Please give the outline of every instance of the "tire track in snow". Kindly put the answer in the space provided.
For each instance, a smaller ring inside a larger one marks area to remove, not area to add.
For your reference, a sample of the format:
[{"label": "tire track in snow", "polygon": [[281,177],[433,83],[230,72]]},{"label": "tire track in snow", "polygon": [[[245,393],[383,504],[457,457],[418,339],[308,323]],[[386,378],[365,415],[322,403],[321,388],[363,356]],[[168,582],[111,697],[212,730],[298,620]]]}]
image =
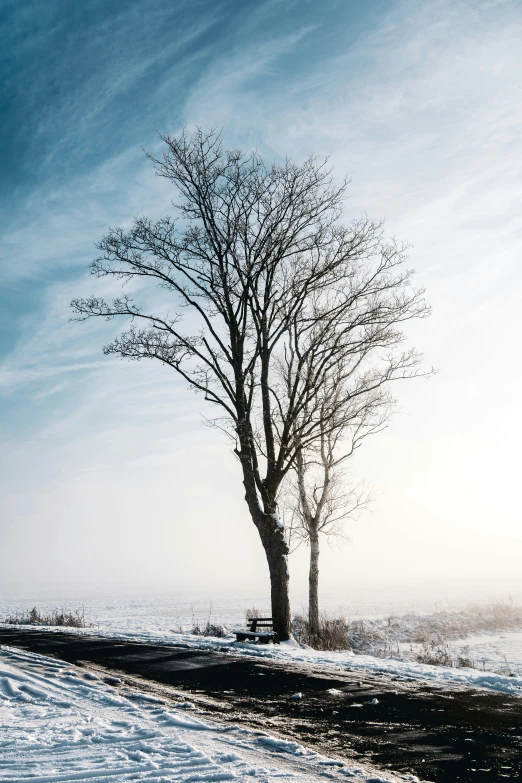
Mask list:
[{"label": "tire track in snow", "polygon": [[348,777],[361,781],[392,780],[366,774],[364,770],[327,759],[294,743],[285,743],[258,732],[206,723],[187,713],[188,703],[166,708],[162,700],[143,694],[128,692],[128,697],[120,693],[116,697],[112,688],[95,676],[58,663],[53,659],[14,649],[0,648],[0,718],[3,729],[0,744],[0,782],[9,783],[70,783],[78,781],[109,783],[140,781],[144,783],[197,783],[206,781],[249,780],[265,783],[284,777],[308,781],[331,779],[344,780]]}]

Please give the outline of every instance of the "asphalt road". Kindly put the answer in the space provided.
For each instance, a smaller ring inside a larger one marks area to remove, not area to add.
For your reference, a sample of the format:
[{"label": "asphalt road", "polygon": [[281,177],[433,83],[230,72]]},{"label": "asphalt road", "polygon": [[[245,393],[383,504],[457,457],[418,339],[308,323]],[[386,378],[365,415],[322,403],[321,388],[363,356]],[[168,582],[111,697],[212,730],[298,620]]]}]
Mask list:
[{"label": "asphalt road", "polygon": [[[403,773],[414,773],[422,779],[442,783],[499,783],[522,780],[522,699],[504,694],[466,688],[454,689],[380,676],[294,664],[289,665],[226,653],[216,653],[183,648],[112,640],[91,636],[0,628],[0,643],[59,658],[70,663],[101,668],[136,681],[155,683],[184,694],[190,693],[192,700],[206,711],[225,721],[244,723],[300,742],[327,754]],[[335,695],[326,692],[332,687],[342,692]],[[298,692],[302,693],[302,699],[291,698]]]}]

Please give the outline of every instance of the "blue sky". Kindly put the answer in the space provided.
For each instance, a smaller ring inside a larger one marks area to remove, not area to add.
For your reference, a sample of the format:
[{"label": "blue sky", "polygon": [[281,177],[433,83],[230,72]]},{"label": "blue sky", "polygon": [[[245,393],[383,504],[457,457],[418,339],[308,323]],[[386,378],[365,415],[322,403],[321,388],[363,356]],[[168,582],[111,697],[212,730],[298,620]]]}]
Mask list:
[{"label": "blue sky", "polygon": [[[222,87],[222,74],[229,59],[241,57],[244,73],[237,73],[237,90],[262,96],[277,91],[293,92],[296,82],[305,77],[325,49],[332,53],[343,48],[369,25],[382,3],[333,3],[319,11],[316,2],[249,2],[95,2],[78,3],[45,1],[4,3],[0,29],[3,115],[0,150],[2,214],[7,217],[7,246],[2,267],[6,282],[1,291],[1,350],[9,351],[20,327],[19,318],[38,307],[43,284],[75,274],[112,213],[104,208],[107,200],[122,199],[121,189],[127,190],[125,179],[144,164],[141,147],[155,144],[154,129],[171,130],[190,120],[187,108],[196,89],[215,78],[217,91]],[[252,144],[262,145],[263,141],[238,115],[229,124],[235,137],[249,136]],[[78,227],[82,223],[82,237],[71,245],[68,234]],[[95,195],[77,192],[87,180],[89,189],[96,188]],[[78,204],[72,204],[67,196],[72,184]],[[117,173],[103,173],[104,167],[117,166]],[[40,230],[50,233],[42,247]],[[207,121],[204,110],[197,113],[199,122]],[[65,200],[67,209],[81,214],[63,214]],[[28,228],[31,236],[27,245],[23,240]],[[66,236],[56,243],[56,233]],[[103,213],[97,224],[95,212]]]},{"label": "blue sky", "polygon": [[[139,558],[143,583],[165,584],[191,576],[186,562],[203,534],[227,563],[226,541],[236,537],[245,562],[245,579],[264,585],[264,563],[245,514],[235,464],[217,435],[202,426],[197,399],[163,369],[105,359],[100,349],[113,335],[116,324],[71,324],[68,303],[73,296],[94,292],[96,284],[85,272],[96,242],[109,227],[127,222],[136,214],[158,215],[171,210],[168,185],[155,179],[141,148],[158,149],[155,129],[175,133],[183,124],[221,127],[229,144],[256,148],[269,159],[330,155],[337,174],[352,177],[347,218],[365,213],[387,220],[388,231],[412,242],[411,261],[434,309],[433,318],[414,329],[411,339],[441,371],[436,379],[401,392],[401,411],[390,430],[358,457],[355,469],[380,492],[376,510],[352,533],[361,565],[352,578],[364,583],[369,562],[379,562],[383,581],[398,571],[386,562],[391,546],[414,582],[427,572],[434,583],[440,576],[431,538],[437,530],[439,545],[458,539],[450,571],[455,582],[489,568],[493,546],[497,563],[490,576],[518,573],[514,554],[522,544],[522,521],[516,496],[519,426],[519,340],[521,148],[522,65],[519,53],[522,11],[517,0],[386,2],[229,1],[34,2],[4,1],[0,10],[1,132],[0,357],[0,582],[7,587],[58,585],[89,584],[93,572],[99,584],[134,584]],[[331,585],[335,586],[353,552],[331,554]],[[469,546],[476,547],[476,567],[461,571],[462,559]],[[27,560],[16,554],[25,540],[34,541]]]}]

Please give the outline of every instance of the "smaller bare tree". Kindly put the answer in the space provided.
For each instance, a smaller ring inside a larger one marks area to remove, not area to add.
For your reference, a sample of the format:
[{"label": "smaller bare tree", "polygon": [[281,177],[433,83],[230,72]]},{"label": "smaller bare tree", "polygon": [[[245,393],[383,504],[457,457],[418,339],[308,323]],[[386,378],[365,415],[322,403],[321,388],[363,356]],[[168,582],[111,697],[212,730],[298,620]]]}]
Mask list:
[{"label": "smaller bare tree", "polygon": [[319,571],[320,539],[323,535],[330,541],[346,541],[345,524],[348,519],[357,519],[361,511],[368,508],[372,500],[371,490],[362,482],[354,484],[347,481],[346,466],[349,459],[359,447],[365,438],[382,430],[389,416],[390,402],[387,395],[380,393],[372,395],[356,406],[341,405],[340,392],[338,387],[328,401],[323,403],[320,438],[311,447],[298,449],[296,457],[295,468],[287,483],[285,503],[289,517],[287,532],[290,551],[294,551],[303,542],[310,546],[308,613],[308,630],[311,638],[318,638],[320,634],[319,593]]},{"label": "smaller bare tree", "polygon": [[[316,297],[312,319],[303,319],[293,324],[279,369],[285,396],[291,397],[296,384],[302,379],[309,392],[293,422],[295,456],[291,472],[287,478],[285,504],[290,520],[286,525],[290,550],[305,541],[310,547],[309,592],[309,635],[319,641],[320,629],[318,589],[319,573],[320,535],[338,539],[344,538],[344,523],[369,505],[371,494],[363,484],[348,487],[345,474],[346,463],[366,438],[381,431],[387,424],[394,402],[389,389],[392,382],[432,374],[420,370],[421,356],[414,351],[400,350],[405,334],[397,327],[411,316],[405,316],[398,287],[394,284],[388,288],[386,301],[373,297],[362,319],[340,318],[330,298],[322,302]],[[322,385],[312,388],[305,381],[319,371],[322,376]],[[311,422],[317,423],[313,433],[305,438]]]}]

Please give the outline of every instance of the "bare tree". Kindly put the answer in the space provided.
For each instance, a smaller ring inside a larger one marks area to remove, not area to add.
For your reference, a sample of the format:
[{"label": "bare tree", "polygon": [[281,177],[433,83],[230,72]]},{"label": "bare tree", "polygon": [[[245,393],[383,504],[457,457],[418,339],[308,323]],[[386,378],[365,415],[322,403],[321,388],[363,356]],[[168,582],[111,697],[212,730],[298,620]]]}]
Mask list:
[{"label": "bare tree", "polygon": [[[308,625],[309,637],[318,639],[320,632],[319,599],[318,595],[320,535],[338,539],[344,538],[344,523],[369,505],[371,493],[361,484],[347,488],[343,469],[350,458],[368,436],[378,433],[386,426],[395,401],[390,392],[390,384],[395,380],[430,375],[432,371],[420,372],[420,356],[414,352],[399,350],[405,336],[397,325],[405,319],[396,279],[388,290],[384,302],[381,298],[365,301],[364,314],[353,307],[339,319],[328,297],[326,308],[317,305],[312,323],[303,318],[294,324],[279,368],[286,397],[290,398],[296,383],[303,382],[310,392],[298,418],[295,430],[296,458],[284,486],[286,510],[291,513],[285,529],[290,551],[304,541],[310,546]],[[306,379],[313,373],[319,357],[328,356],[328,365],[321,384],[309,384]],[[301,435],[310,421],[318,421],[313,436],[303,441]],[[427,308],[415,315],[428,315]]]},{"label": "bare tree", "polygon": [[[402,269],[403,249],[396,241],[384,243],[381,226],[367,219],[344,226],[339,223],[347,182],[336,185],[328,168],[311,157],[300,166],[288,160],[281,165],[267,166],[258,154],[224,149],[219,134],[198,131],[162,138],[167,147],[162,159],[153,159],[158,175],[171,181],[183,201],[179,204],[180,226],[169,216],[155,222],[139,217],[128,231],[116,227],[98,245],[101,254],[91,265],[96,277],[113,276],[125,282],[155,282],[172,294],[174,312],[143,311],[128,293],[109,302],[96,296],[71,302],[79,321],[91,317],[131,317],[131,327],[103,350],[129,359],[153,358],[171,367],[221,412],[213,421],[235,440],[235,454],[241,463],[246,503],[262,542],[269,567],[273,618],[281,641],[291,636],[287,562],[288,548],[276,503],[282,480],[295,463],[298,450],[316,438],[321,426],[319,414],[303,422],[301,412],[318,393],[335,359],[336,346],[331,343],[332,317],[341,331],[371,329],[379,309],[393,308],[398,322],[426,314],[421,292],[410,287],[410,273]],[[330,348],[316,349],[317,365],[307,374],[297,372],[291,393],[285,397],[280,386],[280,363],[289,349],[292,333],[321,332],[320,322],[329,308],[335,308],[328,319]],[[409,372],[407,359],[389,366],[389,373]]]},{"label": "bare tree", "polygon": [[372,499],[371,492],[362,481],[356,484],[347,482],[344,468],[348,460],[366,437],[380,431],[385,425],[389,410],[387,396],[379,394],[366,401],[362,410],[345,410],[342,415],[338,409],[335,424],[330,413],[324,411],[317,440],[306,449],[301,448],[297,450],[294,470],[289,474],[285,498],[290,517],[286,529],[287,540],[291,552],[304,542],[309,546],[308,632],[312,640],[320,637],[319,586],[319,564],[321,536],[338,541],[346,539],[345,524],[347,520],[357,518],[360,512],[368,507]]}]

